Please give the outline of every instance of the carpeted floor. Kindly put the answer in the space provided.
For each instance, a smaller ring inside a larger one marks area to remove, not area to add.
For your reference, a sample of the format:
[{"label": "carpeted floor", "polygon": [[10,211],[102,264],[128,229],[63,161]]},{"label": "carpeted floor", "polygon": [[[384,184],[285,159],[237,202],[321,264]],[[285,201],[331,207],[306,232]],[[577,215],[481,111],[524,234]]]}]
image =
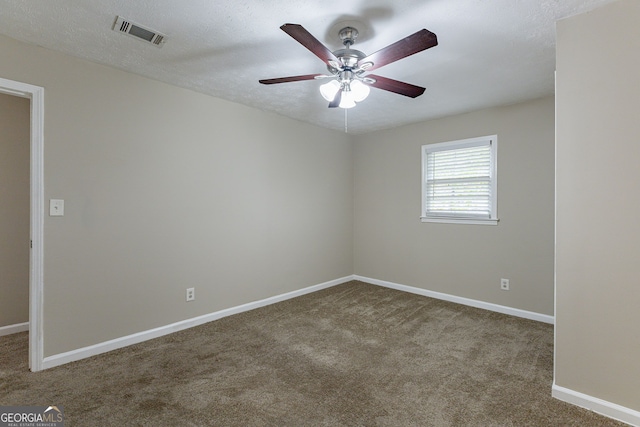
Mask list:
[{"label": "carpeted floor", "polygon": [[230,317],[150,341],[37,373],[28,372],[28,333],[0,337],[0,405],[63,405],[67,427],[84,426],[582,426],[620,426],[625,425],[551,398],[553,342],[553,327],[548,325],[357,282],[350,283]]}]

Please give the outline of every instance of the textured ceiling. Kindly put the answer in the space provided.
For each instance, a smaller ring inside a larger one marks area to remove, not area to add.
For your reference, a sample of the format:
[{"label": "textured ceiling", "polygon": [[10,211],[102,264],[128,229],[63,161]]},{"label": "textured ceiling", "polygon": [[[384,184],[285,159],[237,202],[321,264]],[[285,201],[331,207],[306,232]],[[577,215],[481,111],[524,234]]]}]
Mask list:
[{"label": "textured ceiling", "polygon": [[[342,48],[337,32],[343,22],[355,23],[361,34],[354,48],[370,54],[423,28],[437,34],[440,45],[374,71],[379,75],[426,87],[424,95],[413,99],[373,88],[368,99],[348,111],[348,132],[363,133],[487,107],[508,104],[552,94],[554,89],[555,51],[555,21],[593,9],[612,0],[382,0],[378,1],[244,0],[51,0],[0,0],[0,34],[207,94],[337,130],[345,130],[345,109],[328,109],[318,90],[321,81],[306,81],[267,86],[258,84],[259,79],[327,72],[324,63],[278,28],[285,23],[299,23],[332,50]],[[167,34],[167,43],[160,48],[110,30],[117,15]]]}]

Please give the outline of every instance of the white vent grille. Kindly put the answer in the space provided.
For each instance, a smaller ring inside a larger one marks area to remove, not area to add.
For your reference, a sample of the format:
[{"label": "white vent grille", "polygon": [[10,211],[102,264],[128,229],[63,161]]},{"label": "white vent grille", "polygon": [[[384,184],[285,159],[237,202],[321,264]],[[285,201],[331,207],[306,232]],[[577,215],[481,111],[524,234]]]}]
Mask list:
[{"label": "white vent grille", "polygon": [[122,17],[117,16],[112,29],[115,31],[120,32],[152,44],[158,47],[162,47],[166,40],[166,35],[159,32],[126,19]]}]

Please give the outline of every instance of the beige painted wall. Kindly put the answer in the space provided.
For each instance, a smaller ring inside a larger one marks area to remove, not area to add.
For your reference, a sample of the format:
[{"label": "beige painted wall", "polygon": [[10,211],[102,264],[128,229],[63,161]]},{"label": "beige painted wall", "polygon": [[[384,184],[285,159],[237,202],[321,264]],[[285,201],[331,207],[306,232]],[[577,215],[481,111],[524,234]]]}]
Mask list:
[{"label": "beige painted wall", "polygon": [[[554,98],[550,97],[521,104],[484,110],[356,137],[354,150],[355,168],[355,274],[372,278],[507,306],[553,316],[554,186]],[[488,135],[498,134],[498,214],[500,221],[498,226],[428,223],[421,223],[421,145]],[[500,291],[500,278],[510,278],[511,291]]]},{"label": "beige painted wall", "polygon": [[[45,199],[65,198],[65,217],[45,217],[45,357],[353,274],[389,281],[546,314],[553,314],[553,98],[475,112],[367,135],[351,136],[312,126],[0,37],[0,77],[45,87]],[[496,133],[499,139],[499,226],[420,223],[420,145]],[[184,303],[186,287],[196,287],[196,302]],[[512,291],[499,291],[499,278],[510,278]]]},{"label": "beige painted wall", "polygon": [[30,138],[30,100],[4,94],[0,94],[0,247],[0,327],[22,323],[29,321],[29,250],[30,178],[29,174]]},{"label": "beige painted wall", "polygon": [[637,334],[640,321],[640,197],[638,160],[640,156],[640,54],[640,3],[636,0],[617,2],[592,12],[559,22],[557,26],[557,207],[556,299],[557,303],[556,333],[555,384],[569,389],[640,411],[640,341]]},{"label": "beige painted wall", "polygon": [[[352,150],[348,135],[315,127],[278,116],[0,37],[0,77],[45,87],[44,173],[45,199],[65,199],[65,216],[44,218],[44,354],[49,356],[332,280],[352,274],[353,195]],[[196,302],[185,303],[185,288],[195,287]]]}]

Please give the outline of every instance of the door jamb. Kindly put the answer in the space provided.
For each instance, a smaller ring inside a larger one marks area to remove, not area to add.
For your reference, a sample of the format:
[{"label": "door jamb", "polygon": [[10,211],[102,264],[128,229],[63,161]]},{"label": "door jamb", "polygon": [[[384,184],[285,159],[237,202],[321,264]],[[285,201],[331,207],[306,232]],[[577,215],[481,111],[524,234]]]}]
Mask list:
[{"label": "door jamb", "polygon": [[43,243],[44,221],[44,157],[43,153],[44,133],[44,88],[20,82],[0,78],[0,93],[12,95],[30,99],[30,220],[30,237],[31,241],[29,277],[29,369],[34,372],[43,370],[43,264],[44,256]]}]

